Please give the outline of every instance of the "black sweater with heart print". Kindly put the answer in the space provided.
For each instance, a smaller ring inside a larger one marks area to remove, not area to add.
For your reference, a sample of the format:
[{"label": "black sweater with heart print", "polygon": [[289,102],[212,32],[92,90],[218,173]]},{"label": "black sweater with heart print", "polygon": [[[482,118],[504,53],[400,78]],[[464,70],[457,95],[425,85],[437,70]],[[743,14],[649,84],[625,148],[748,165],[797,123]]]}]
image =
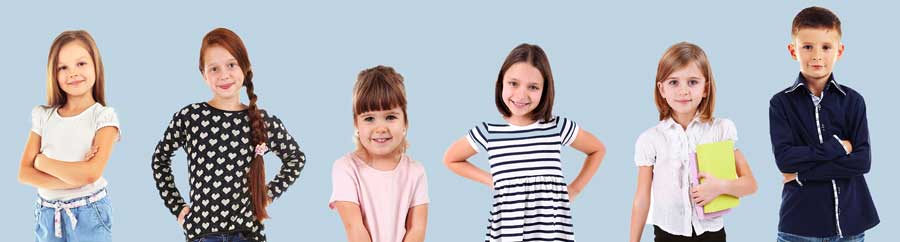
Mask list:
[{"label": "black sweater with heart print", "polygon": [[[152,160],[152,166],[157,187],[165,205],[173,215],[177,216],[184,206],[189,206],[189,212],[185,217],[183,228],[187,241],[207,235],[239,232],[252,241],[266,241],[263,224],[257,220],[252,208],[248,180],[249,164],[255,154],[254,146],[250,142],[251,133],[248,111],[228,111],[217,109],[204,102],[189,105],[174,114],[162,138],[157,145]],[[267,185],[270,199],[278,198],[298,177],[305,163],[305,156],[279,119],[260,109],[267,129],[267,147],[283,162],[280,171]],[[171,166],[173,157],[177,149],[183,149],[187,155],[190,187],[190,205],[186,204],[175,184]]]}]

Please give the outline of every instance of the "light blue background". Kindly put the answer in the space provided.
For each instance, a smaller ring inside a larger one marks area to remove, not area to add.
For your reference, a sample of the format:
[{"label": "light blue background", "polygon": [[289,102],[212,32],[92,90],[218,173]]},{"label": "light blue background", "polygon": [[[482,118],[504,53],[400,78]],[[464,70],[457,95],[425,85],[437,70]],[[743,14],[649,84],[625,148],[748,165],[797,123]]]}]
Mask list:
[{"label": "light blue background", "polygon": [[[431,199],[427,241],[482,241],[491,202],[489,189],[451,173],[440,161],[446,148],[477,122],[501,120],[493,102],[493,85],[502,60],[515,45],[525,42],[541,45],[549,55],[557,83],[556,113],[571,118],[605,142],[609,151],[594,179],[573,205],[578,241],[626,241],[637,172],[632,160],[634,139],[658,120],[651,93],[658,59],[668,46],[682,40],[699,44],[709,55],[718,85],[717,117],[733,118],[738,127],[741,146],[759,183],[759,192],[743,199],[740,207],[725,219],[730,241],[770,241],[775,240],[782,179],[773,161],[768,134],[768,99],[793,81],[799,69],[786,50],[792,17],[801,9],[816,3],[834,10],[842,18],[846,53],[836,66],[837,80],[858,90],[866,97],[873,155],[872,171],[866,175],[883,223],[867,233],[869,241],[889,241],[890,228],[896,228],[898,196],[890,178],[899,168],[891,151],[898,145],[896,124],[897,60],[896,2],[867,3],[787,1],[772,3],[693,1],[689,3],[648,2],[584,3],[521,1],[463,1],[387,3],[327,1],[312,3],[271,4],[250,1],[109,3],[21,1],[6,5],[0,10],[3,86],[2,102],[8,107],[0,128],[7,137],[0,140],[0,152],[6,160],[0,182],[4,197],[0,202],[5,210],[0,226],[5,241],[32,241],[35,189],[18,183],[15,176],[29,128],[31,107],[45,103],[46,58],[51,40],[64,29],[86,29],[96,38],[106,69],[108,104],[118,111],[123,134],[106,169],[114,208],[114,233],[117,241],[178,241],[184,239],[178,225],[162,204],[154,185],[150,165],[151,154],[172,114],[186,104],[208,100],[212,95],[197,70],[200,39],[212,28],[223,26],[238,32],[249,49],[261,106],[282,118],[309,158],[300,180],[268,209],[274,218],[266,222],[270,241],[341,241],[346,237],[337,214],[328,209],[331,162],[352,149],[351,89],[358,71],[379,64],[394,66],[406,79],[409,105],[411,156],[425,164],[429,177]],[[580,168],[583,155],[569,148],[564,154],[566,176],[572,180]],[[187,191],[186,163],[180,150],[174,164],[180,189]],[[278,159],[272,156],[266,158],[270,177],[277,168]],[[485,168],[486,157],[478,154],[472,161]],[[646,226],[643,241],[652,241],[652,227]]]}]

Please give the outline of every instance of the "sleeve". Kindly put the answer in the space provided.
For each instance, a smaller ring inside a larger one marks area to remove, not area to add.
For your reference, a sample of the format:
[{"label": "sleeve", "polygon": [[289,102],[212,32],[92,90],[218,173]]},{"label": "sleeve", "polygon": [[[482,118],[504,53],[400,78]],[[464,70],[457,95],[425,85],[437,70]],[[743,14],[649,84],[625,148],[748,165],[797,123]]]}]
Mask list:
[{"label": "sleeve", "polygon": [[650,136],[652,134],[646,132],[641,134],[637,140],[635,146],[634,163],[635,161],[636,166],[654,166],[656,159],[656,148],[653,144],[652,139]]},{"label": "sleeve", "polygon": [[176,186],[171,168],[172,158],[176,150],[182,147],[185,142],[183,129],[185,130],[181,119],[177,112],[170,121],[162,139],[158,143],[152,157],[152,168],[155,181],[160,196],[171,213],[176,216],[180,213],[181,208],[187,205]]},{"label": "sleeve", "polygon": [[470,130],[467,136],[467,140],[470,145],[476,152],[487,151],[487,140],[482,130],[477,126]]},{"label": "sleeve", "polygon": [[770,132],[772,147],[778,169],[784,173],[795,173],[808,170],[817,165],[822,161],[833,160],[846,155],[843,146],[838,142],[826,142],[820,143],[816,142],[811,145],[793,145],[794,128],[800,129],[803,127],[792,127],[787,117],[783,101],[776,96],[771,99],[769,110]]},{"label": "sleeve", "polygon": [[113,108],[105,107],[99,111],[96,119],[95,126],[95,131],[108,126],[116,127],[120,136],[117,140],[121,138],[121,130],[118,119],[117,115]]},{"label": "sleeve", "polygon": [[267,138],[269,150],[282,160],[282,165],[277,175],[267,184],[268,190],[268,196],[274,200],[281,196],[299,177],[300,173],[305,166],[306,158],[295,139],[289,133],[281,121],[276,116],[267,116],[272,118],[267,118]]},{"label": "sleeve", "polygon": [[31,113],[32,121],[31,131],[40,136],[42,135],[42,131],[44,124],[48,117],[48,109],[43,106],[37,106],[33,108]]},{"label": "sleeve", "polygon": [[357,181],[357,177],[350,165],[353,165],[343,158],[342,158],[334,162],[332,169],[332,194],[329,203],[329,208],[334,209],[334,203],[339,201],[350,202],[359,204]]},{"label": "sleeve", "polygon": [[732,120],[728,119],[723,119],[719,122],[721,122],[721,135],[719,138],[720,141],[725,141],[730,140],[735,142],[735,149],[737,149],[737,144],[738,138],[736,126],[734,122]]},{"label": "sleeve", "polygon": [[[871,165],[871,155],[869,135],[865,102],[862,96],[858,96],[858,100],[853,108],[847,111],[849,124],[844,132],[839,132],[832,129],[831,136],[837,136],[839,140],[831,142],[825,142],[840,145],[839,151],[841,155],[833,159],[818,163],[808,169],[799,171],[798,178],[803,181],[812,181],[849,178],[863,175],[869,172]],[[852,150],[848,155],[842,144],[840,144],[840,140],[849,140],[852,145]],[[837,133],[848,134],[841,138]]]},{"label": "sleeve", "polygon": [[572,144],[580,131],[580,127],[573,121],[566,118],[562,118],[561,121],[563,126],[560,133],[561,138],[563,146],[568,146]]},{"label": "sleeve", "polygon": [[410,208],[420,205],[429,203],[430,199],[428,193],[428,187],[427,176],[423,166],[419,163],[417,169],[418,171],[417,178],[415,183],[414,194],[412,202]]}]

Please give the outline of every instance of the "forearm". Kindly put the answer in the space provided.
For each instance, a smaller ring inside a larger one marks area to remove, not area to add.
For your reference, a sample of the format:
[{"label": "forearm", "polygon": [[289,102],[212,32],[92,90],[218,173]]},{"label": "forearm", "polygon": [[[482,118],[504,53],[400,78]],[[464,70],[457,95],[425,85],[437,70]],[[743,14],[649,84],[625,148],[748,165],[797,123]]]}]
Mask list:
[{"label": "forearm", "polygon": [[355,224],[353,225],[345,225],[345,230],[347,234],[347,242],[372,242],[368,230],[361,224]]},{"label": "forearm", "polygon": [[471,180],[481,183],[490,187],[493,187],[493,183],[491,175],[487,172],[473,165],[467,161],[458,161],[456,162],[450,162],[446,164],[448,168],[458,175],[462,176]]},{"label": "forearm", "polygon": [[414,226],[409,228],[408,228],[404,237],[402,241],[405,242],[423,242],[425,238],[425,228],[420,226]]},{"label": "forearm", "polygon": [[755,193],[757,189],[755,179],[751,176],[744,176],[737,179],[726,182],[723,190],[723,194],[725,194],[737,197],[743,197]]},{"label": "forearm", "polygon": [[648,197],[635,197],[634,201],[631,215],[630,232],[630,237],[629,241],[635,242],[639,242],[641,239],[645,223],[648,215],[650,204]]},{"label": "forearm", "polygon": [[27,167],[21,167],[19,172],[18,179],[20,183],[32,186],[37,188],[50,189],[55,189],[59,190],[64,189],[70,189],[80,187],[80,185],[71,184],[61,180],[58,178],[29,166]]},{"label": "forearm", "polygon": [[587,185],[595,174],[599,167],[604,156],[603,152],[598,151],[591,154],[586,157],[582,169],[576,177],[571,183],[570,187],[578,190],[579,191],[583,190]]},{"label": "forearm", "polygon": [[80,186],[93,183],[101,177],[102,173],[102,168],[98,169],[95,163],[89,161],[73,162],[68,162],[57,160],[43,156],[39,156],[40,162],[35,168],[43,172],[58,178],[67,183]]}]

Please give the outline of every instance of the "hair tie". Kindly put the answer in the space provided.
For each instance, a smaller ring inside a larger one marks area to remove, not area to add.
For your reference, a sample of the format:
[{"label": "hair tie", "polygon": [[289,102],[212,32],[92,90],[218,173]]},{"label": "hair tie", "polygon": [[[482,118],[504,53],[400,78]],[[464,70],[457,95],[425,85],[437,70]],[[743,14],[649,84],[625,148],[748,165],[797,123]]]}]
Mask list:
[{"label": "hair tie", "polygon": [[261,156],[262,156],[268,151],[268,147],[263,143],[256,145],[255,150],[256,155]]}]

